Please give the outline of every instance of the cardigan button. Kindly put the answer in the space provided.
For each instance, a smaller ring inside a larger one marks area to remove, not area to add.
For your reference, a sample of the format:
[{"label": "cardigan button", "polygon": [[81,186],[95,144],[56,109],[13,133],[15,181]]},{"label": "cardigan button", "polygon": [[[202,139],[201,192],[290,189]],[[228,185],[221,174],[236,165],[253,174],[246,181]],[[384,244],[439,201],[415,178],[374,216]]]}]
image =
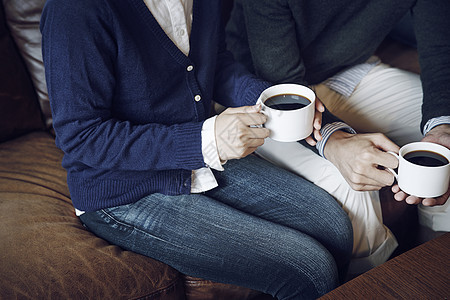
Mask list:
[{"label": "cardigan button", "polygon": [[191,65],[190,64],[187,68],[188,73],[189,72],[193,70],[195,68]]},{"label": "cardigan button", "polygon": [[194,98],[195,101],[198,102],[201,100],[201,96],[200,95],[196,95]]}]

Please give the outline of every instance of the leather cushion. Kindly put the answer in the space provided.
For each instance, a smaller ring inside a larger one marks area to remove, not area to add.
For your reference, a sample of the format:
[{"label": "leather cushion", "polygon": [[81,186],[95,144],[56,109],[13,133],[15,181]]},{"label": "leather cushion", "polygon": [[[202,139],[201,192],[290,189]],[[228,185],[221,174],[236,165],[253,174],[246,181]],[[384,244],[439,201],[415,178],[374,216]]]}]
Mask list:
[{"label": "leather cushion", "polygon": [[218,283],[203,279],[185,275],[183,275],[184,279],[186,299],[189,300],[226,300],[230,299],[249,300],[273,300],[274,298],[269,295],[247,288],[229,284]]},{"label": "leather cushion", "polygon": [[95,236],[84,228],[74,213],[66,183],[66,172],[61,166],[62,153],[54,144],[54,140],[49,133],[37,132],[0,144],[0,267],[0,299],[32,298],[37,299],[134,299],[143,297],[150,299],[184,299],[184,288],[180,274],[168,266],[152,259],[121,249]]},{"label": "leather cushion", "polygon": [[13,138],[36,129],[42,129],[43,127],[39,106],[33,86],[21,57],[7,27],[4,14],[3,7],[0,0],[0,142]]}]

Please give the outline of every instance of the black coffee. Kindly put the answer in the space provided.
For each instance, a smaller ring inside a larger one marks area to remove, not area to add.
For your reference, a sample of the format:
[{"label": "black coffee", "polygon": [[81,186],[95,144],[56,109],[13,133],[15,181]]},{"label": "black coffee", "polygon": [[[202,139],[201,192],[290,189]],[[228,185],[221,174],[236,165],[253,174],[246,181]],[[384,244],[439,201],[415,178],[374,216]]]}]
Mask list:
[{"label": "black coffee", "polygon": [[267,99],[264,103],[267,106],[274,109],[281,110],[294,110],[302,108],[310,104],[311,102],[306,98],[302,96],[294,94],[283,94],[279,95],[273,96]]},{"label": "black coffee", "polygon": [[449,163],[449,162],[445,157],[440,154],[430,151],[419,150],[415,151],[412,151],[403,156],[406,160],[414,164],[431,167],[436,167],[443,166]]}]

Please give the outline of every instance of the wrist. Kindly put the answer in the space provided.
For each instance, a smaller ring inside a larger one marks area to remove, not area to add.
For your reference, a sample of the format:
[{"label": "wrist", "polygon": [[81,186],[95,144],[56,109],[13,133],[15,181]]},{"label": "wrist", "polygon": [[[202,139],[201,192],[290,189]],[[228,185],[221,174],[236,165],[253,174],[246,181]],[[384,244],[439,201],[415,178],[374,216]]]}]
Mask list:
[{"label": "wrist", "polygon": [[433,118],[427,121],[423,129],[424,136],[425,135],[427,135],[429,131],[433,130],[434,128],[439,126],[441,125],[445,125],[450,126],[450,116],[443,116],[439,117]]},{"label": "wrist", "polygon": [[435,127],[430,130],[425,136],[422,140],[422,141],[426,142],[430,142],[440,144],[448,148],[450,148],[450,124],[443,124]]},{"label": "wrist", "polygon": [[440,132],[450,134],[450,124],[439,124],[441,125],[437,125],[429,130],[426,135],[431,134],[438,132]]},{"label": "wrist", "polygon": [[317,142],[316,148],[317,148],[319,153],[322,157],[327,158],[324,152],[324,148],[327,143],[329,138],[334,132],[339,131],[344,131],[350,133],[356,133],[356,131],[348,125],[346,123],[338,121],[338,122],[329,123],[324,125],[321,129],[320,132],[322,136],[321,140]]},{"label": "wrist", "polygon": [[324,147],[323,151],[324,155],[328,160],[333,161],[334,155],[336,153],[335,149],[340,146],[342,142],[352,137],[355,134],[341,130],[337,130],[330,135],[327,142]]}]

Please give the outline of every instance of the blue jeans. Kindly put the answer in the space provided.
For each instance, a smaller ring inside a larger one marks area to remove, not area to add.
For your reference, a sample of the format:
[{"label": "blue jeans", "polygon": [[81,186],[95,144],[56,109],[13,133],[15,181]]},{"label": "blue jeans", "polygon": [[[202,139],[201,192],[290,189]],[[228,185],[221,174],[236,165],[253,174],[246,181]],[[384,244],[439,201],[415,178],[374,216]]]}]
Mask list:
[{"label": "blue jeans", "polygon": [[214,172],[220,187],[201,194],[171,196],[160,194],[152,194],[134,203],[83,214],[80,218],[89,229],[99,236],[121,247],[161,261],[188,275],[220,282],[244,286],[270,294],[280,299],[313,299],[335,288],[344,276],[352,251],[352,227],[347,215],[330,195],[318,187],[302,178],[254,156],[249,156],[243,159],[228,161],[223,172]]}]

